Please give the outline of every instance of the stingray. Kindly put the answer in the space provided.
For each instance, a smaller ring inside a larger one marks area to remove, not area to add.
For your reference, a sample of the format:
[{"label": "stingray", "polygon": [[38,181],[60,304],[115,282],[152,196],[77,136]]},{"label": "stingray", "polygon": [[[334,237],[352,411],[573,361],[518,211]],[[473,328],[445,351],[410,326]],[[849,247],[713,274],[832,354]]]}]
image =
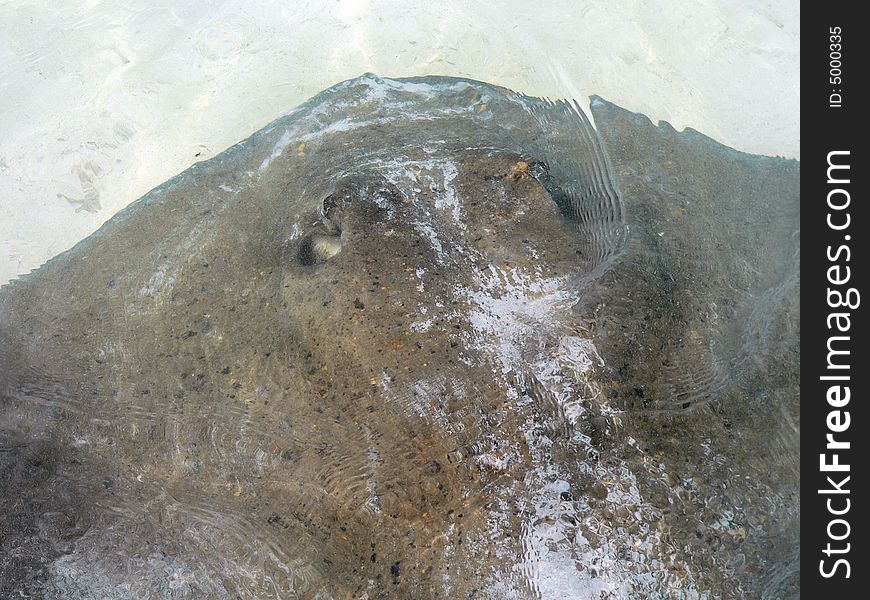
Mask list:
[{"label": "stingray", "polygon": [[530,97],[477,81],[440,77],[389,79],[366,75],[332,87],[214,158],[194,165],[129,206],[75,247],[0,289],[0,596],[41,598],[781,598],[798,595],[799,483],[799,162],[738,153],[692,130],[680,132],[595,97],[590,103],[594,127],[577,104]]}]

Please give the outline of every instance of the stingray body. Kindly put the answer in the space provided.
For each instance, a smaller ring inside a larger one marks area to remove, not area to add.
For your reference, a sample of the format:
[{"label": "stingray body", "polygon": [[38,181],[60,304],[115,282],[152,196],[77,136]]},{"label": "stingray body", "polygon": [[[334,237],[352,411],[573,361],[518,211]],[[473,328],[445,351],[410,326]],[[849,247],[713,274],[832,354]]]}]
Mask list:
[{"label": "stingray body", "polygon": [[4,595],[40,598],[781,598],[797,593],[798,487],[798,162],[740,154],[691,131],[681,133],[593,98],[594,130],[577,107],[524,96],[480,82],[436,77],[400,80],[364,76],[335,86],[210,161],[195,165],[133,204],[77,246],[0,291],[0,478],[0,588]]}]

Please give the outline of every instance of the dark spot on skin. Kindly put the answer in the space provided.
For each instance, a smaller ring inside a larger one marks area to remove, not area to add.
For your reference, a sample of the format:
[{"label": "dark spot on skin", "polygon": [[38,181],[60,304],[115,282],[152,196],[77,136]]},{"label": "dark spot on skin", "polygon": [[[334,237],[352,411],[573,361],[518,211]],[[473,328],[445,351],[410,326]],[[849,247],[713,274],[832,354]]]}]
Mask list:
[{"label": "dark spot on skin", "polygon": [[285,520],[283,516],[278,513],[274,512],[267,518],[267,522],[271,525],[276,525],[280,526],[285,529],[288,529],[290,525]]},{"label": "dark spot on skin", "polygon": [[365,306],[363,302],[358,298],[357,297],[354,301],[354,308],[361,310],[365,308]]}]

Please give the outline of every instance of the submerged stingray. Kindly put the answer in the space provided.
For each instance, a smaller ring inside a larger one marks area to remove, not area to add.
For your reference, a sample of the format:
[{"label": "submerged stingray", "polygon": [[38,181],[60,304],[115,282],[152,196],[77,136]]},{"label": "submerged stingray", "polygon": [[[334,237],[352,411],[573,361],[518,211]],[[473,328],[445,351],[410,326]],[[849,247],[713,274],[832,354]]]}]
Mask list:
[{"label": "submerged stingray", "polygon": [[144,196],[68,252],[0,290],[0,596],[42,598],[782,598],[798,594],[799,163],[741,154],[692,131],[679,132],[595,98],[591,106],[595,129],[574,105],[531,98],[475,81],[436,77],[395,80],[366,76],[337,85],[213,159],[198,164]]}]

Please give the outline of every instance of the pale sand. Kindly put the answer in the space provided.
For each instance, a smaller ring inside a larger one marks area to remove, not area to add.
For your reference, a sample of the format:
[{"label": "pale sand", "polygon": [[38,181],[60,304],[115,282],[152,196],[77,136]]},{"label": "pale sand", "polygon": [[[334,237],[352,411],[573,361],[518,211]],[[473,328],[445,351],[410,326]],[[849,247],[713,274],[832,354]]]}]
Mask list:
[{"label": "pale sand", "polygon": [[196,3],[156,0],[145,10],[135,2],[101,2],[96,0],[54,3],[18,1],[0,5],[0,241],[0,283],[27,272],[88,235],[125,205],[195,162],[209,158],[326,87],[368,71],[387,76],[441,74],[481,79],[533,95],[584,100],[592,93],[681,129],[688,125],[734,148],[754,153],[799,157],[799,6],[797,1],[779,0],[762,4],[748,0],[680,2],[521,2],[424,2],[297,2],[291,9],[274,0],[255,0]]}]

